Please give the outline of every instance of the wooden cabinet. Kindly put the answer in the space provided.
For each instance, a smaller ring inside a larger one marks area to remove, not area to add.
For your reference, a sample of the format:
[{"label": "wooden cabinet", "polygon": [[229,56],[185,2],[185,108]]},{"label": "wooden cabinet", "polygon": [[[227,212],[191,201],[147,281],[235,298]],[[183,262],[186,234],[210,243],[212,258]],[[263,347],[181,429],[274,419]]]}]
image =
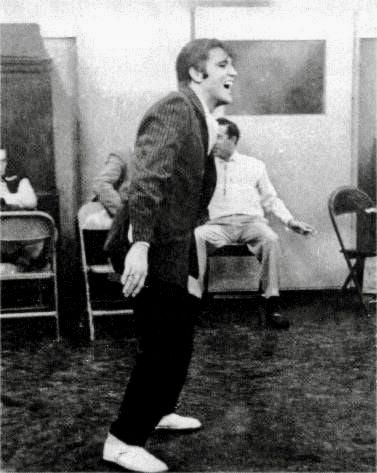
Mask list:
[{"label": "wooden cabinet", "polygon": [[6,148],[9,159],[21,163],[29,178],[38,196],[38,208],[51,214],[58,225],[58,201],[55,174],[53,139],[53,124],[50,68],[51,62],[44,48],[38,24],[0,24],[1,64],[1,148]]}]

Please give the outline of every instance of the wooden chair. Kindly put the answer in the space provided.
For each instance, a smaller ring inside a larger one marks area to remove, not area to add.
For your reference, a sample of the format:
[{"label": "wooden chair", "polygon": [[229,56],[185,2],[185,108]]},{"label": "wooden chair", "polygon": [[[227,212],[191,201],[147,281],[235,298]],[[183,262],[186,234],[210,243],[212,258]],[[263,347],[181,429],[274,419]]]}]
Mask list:
[{"label": "wooden chair", "polygon": [[364,313],[368,314],[368,309],[363,299],[362,290],[363,277],[365,258],[376,256],[376,248],[364,248],[355,236],[354,240],[357,244],[353,245],[348,244],[343,231],[339,220],[342,215],[353,215],[356,219],[356,223],[362,219],[365,226],[372,225],[372,216],[375,209],[375,204],[372,200],[366,193],[355,187],[349,186],[342,186],[332,192],[328,200],[328,207],[330,218],[340,246],[340,251],[344,256],[349,272],[341,288],[341,294],[353,283],[356,289],[357,296]]},{"label": "wooden chair", "polygon": [[[43,244],[43,267],[34,269],[20,271],[15,264],[4,262],[6,251],[2,252],[2,258],[0,279],[4,296],[9,296],[6,304],[1,306],[0,318],[43,317],[54,317],[56,321],[56,339],[60,339],[58,308],[58,297],[56,255],[56,246],[57,232],[53,218],[45,212],[35,211],[0,211],[1,227],[1,245],[8,246],[13,245]],[[25,294],[32,297],[25,306]],[[37,283],[36,288],[31,288],[33,282]]]}]

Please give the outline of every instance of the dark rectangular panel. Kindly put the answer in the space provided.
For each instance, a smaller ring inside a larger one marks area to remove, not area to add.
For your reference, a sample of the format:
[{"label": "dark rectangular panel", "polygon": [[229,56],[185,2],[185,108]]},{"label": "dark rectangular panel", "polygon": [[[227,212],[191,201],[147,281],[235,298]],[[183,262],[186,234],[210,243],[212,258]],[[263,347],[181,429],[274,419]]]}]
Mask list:
[{"label": "dark rectangular panel", "polygon": [[235,54],[234,60],[238,75],[233,88],[233,104],[227,107],[227,113],[231,115],[297,114],[317,114],[324,113],[324,82],[325,60],[325,40],[264,40],[248,41],[226,41]]}]

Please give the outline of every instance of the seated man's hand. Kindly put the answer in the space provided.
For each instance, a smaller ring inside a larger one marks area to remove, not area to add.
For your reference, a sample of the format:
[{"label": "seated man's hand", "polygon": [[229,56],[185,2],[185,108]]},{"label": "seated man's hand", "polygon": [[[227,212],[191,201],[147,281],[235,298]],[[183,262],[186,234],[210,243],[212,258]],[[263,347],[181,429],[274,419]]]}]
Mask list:
[{"label": "seated man's hand", "polygon": [[314,234],[315,230],[314,227],[313,227],[306,223],[292,219],[288,223],[288,228],[289,228],[295,232],[304,235],[309,235]]},{"label": "seated man's hand", "polygon": [[377,207],[371,207],[364,210],[364,212],[368,214],[376,214],[377,212]]},{"label": "seated man's hand", "polygon": [[148,272],[148,256],[149,244],[142,242],[135,242],[131,247],[125,258],[125,268],[121,278],[121,282],[124,286],[123,289],[123,293],[125,297],[133,296],[134,297],[140,292],[144,285]]}]

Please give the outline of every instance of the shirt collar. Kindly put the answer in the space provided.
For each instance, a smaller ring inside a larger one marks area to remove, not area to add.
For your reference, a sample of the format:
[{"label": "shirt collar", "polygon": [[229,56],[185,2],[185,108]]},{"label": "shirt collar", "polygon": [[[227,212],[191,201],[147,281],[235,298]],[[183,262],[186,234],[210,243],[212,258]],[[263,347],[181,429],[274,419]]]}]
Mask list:
[{"label": "shirt collar", "polygon": [[233,162],[237,161],[237,159],[239,155],[239,153],[235,150],[231,156],[230,156],[229,160],[226,161],[218,157],[215,158],[220,161],[220,162],[224,164],[229,162]]}]

